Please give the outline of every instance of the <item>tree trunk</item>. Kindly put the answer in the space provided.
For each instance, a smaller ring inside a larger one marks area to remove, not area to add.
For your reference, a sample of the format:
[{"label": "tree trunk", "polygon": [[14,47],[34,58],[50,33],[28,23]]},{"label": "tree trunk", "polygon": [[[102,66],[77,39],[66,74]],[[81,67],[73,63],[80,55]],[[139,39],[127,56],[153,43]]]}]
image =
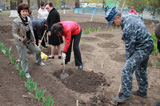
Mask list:
[{"label": "tree trunk", "polygon": [[22,0],[17,0],[17,6],[24,1]]},{"label": "tree trunk", "polygon": [[29,8],[30,8],[30,0],[27,0]]},{"label": "tree trunk", "polygon": [[102,4],[103,2],[103,9],[106,5],[105,0],[103,0]]},{"label": "tree trunk", "polygon": [[121,0],[119,0],[119,2],[117,10],[119,11],[120,6],[121,2]]},{"label": "tree trunk", "polygon": [[80,4],[79,0],[75,0],[75,8],[80,8]]},{"label": "tree trunk", "polygon": [[121,10],[121,14],[122,12],[126,2],[126,0],[124,0],[123,5]]},{"label": "tree trunk", "polygon": [[37,0],[37,4],[39,10],[40,7],[40,0]]},{"label": "tree trunk", "polygon": [[16,4],[15,0],[10,0],[10,10],[16,10]]}]

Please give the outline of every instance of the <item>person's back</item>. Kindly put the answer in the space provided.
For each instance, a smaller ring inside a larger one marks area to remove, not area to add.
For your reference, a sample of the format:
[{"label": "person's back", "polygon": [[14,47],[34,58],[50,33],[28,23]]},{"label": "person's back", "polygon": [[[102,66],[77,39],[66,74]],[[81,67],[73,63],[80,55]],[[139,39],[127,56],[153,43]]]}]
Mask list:
[{"label": "person's back", "polygon": [[64,28],[64,32],[66,33],[71,32],[72,37],[73,35],[77,35],[81,30],[80,26],[75,22],[73,21],[63,21],[59,23],[63,23],[62,24]]},{"label": "person's back", "polygon": [[[145,49],[149,46],[153,44],[153,42],[152,38],[145,25],[142,18],[136,15],[132,14],[128,14],[128,15],[122,17],[122,21],[121,24],[123,32],[123,36],[122,39],[129,45],[131,46],[128,46],[128,49],[130,49],[133,44],[131,43],[135,43],[134,46],[135,46],[134,49],[137,50]],[[127,43],[128,39],[134,41],[132,42],[128,42]]]},{"label": "person's back", "polygon": [[39,30],[44,26],[44,23],[45,19],[41,18],[39,19],[32,20],[32,25],[33,29],[38,29],[36,30],[40,29]]},{"label": "person's back", "polygon": [[[38,19],[32,20],[32,25],[34,33],[36,39],[36,43],[38,46],[38,40],[40,40],[41,39],[46,28],[45,29],[45,25],[44,25],[46,20],[41,18],[42,19]],[[47,48],[46,44],[45,43],[44,38],[42,41],[42,46],[46,48]]]}]

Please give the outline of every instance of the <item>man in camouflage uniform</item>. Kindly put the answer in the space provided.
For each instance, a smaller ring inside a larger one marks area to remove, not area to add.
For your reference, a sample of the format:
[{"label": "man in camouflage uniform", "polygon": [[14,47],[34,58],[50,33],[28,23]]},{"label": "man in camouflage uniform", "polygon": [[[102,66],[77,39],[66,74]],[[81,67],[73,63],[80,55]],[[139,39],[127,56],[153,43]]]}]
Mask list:
[{"label": "man in camouflage uniform", "polygon": [[[126,62],[122,70],[121,77],[121,93],[113,99],[114,102],[123,102],[128,99],[130,98],[131,93],[145,98],[146,96],[147,98],[148,79],[147,72],[147,66],[149,58],[149,56],[153,50],[154,49],[153,42],[153,41],[150,34],[147,29],[141,17],[138,16],[133,14],[129,14],[125,16],[121,17],[121,13],[117,12],[114,7],[107,10],[105,17],[108,22],[107,24],[110,25],[116,26],[121,26],[123,32],[122,39],[125,43],[126,57]],[[132,91],[132,79],[133,73],[135,70],[135,73],[139,89],[134,91],[133,89]]]}]

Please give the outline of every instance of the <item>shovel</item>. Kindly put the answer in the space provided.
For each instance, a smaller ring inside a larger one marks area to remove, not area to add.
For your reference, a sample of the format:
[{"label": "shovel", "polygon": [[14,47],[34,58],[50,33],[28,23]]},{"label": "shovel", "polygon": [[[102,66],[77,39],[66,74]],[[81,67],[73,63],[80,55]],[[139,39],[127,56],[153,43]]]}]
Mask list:
[{"label": "shovel", "polygon": [[45,30],[41,39],[38,44],[38,47],[42,46],[41,45],[41,43],[45,35],[47,30]]},{"label": "shovel", "polygon": [[65,72],[65,59],[63,59],[63,71],[60,75],[60,78],[63,79],[64,79],[70,75],[66,73]]}]

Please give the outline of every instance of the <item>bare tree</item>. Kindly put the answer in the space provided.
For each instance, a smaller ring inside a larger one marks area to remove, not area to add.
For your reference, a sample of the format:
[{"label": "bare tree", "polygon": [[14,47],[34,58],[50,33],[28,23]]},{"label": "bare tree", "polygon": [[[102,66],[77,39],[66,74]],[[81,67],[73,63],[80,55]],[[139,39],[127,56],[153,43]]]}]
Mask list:
[{"label": "bare tree", "polygon": [[16,1],[14,0],[10,0],[10,9],[12,10],[16,10]]},{"label": "bare tree", "polygon": [[79,0],[75,0],[75,8],[80,8],[80,4]]},{"label": "bare tree", "polygon": [[30,0],[27,0],[28,4],[29,8],[30,6]]},{"label": "bare tree", "polygon": [[40,0],[37,0],[38,10],[40,7]]},{"label": "bare tree", "polygon": [[17,6],[24,1],[22,0],[17,0]]},{"label": "bare tree", "polygon": [[119,10],[121,2],[121,0],[119,0],[119,4],[117,10]]},{"label": "bare tree", "polygon": [[105,0],[103,0],[102,5],[103,3],[103,9],[106,5]]},{"label": "bare tree", "polygon": [[125,5],[126,1],[127,0],[124,0],[122,7],[120,12],[122,13],[122,11]]}]

